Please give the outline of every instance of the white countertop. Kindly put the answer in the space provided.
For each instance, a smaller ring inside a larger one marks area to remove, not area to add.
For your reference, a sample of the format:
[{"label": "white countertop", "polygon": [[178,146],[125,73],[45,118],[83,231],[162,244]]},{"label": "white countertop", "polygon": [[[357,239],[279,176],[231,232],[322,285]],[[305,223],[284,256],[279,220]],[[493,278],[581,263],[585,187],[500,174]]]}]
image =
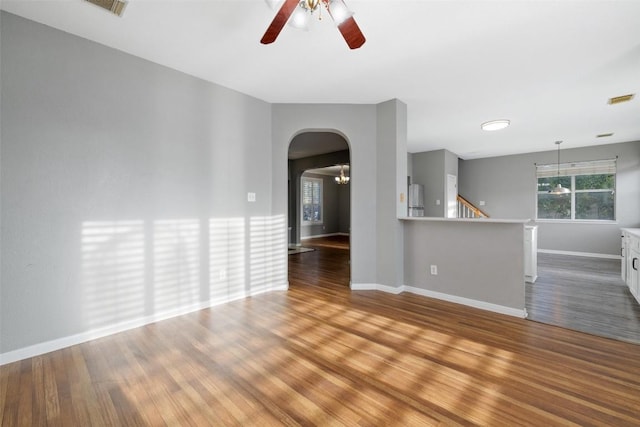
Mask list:
[{"label": "white countertop", "polygon": [[640,228],[621,228],[621,230],[634,235],[638,237],[640,237]]},{"label": "white countertop", "polygon": [[401,217],[397,219],[409,221],[426,221],[453,222],[476,223],[490,223],[497,224],[495,223],[516,224],[525,224],[530,222],[530,219],[507,219],[485,218],[454,218],[432,217]]}]

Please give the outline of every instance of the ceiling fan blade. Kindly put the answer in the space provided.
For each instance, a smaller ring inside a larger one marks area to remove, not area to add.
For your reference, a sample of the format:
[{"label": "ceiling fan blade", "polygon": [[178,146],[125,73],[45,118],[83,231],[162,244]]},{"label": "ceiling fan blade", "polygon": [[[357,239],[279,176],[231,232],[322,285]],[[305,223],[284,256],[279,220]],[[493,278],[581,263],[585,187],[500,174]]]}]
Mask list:
[{"label": "ceiling fan blade", "polygon": [[261,44],[269,44],[274,42],[280,33],[282,29],[290,17],[294,10],[298,5],[299,0],[286,0],[274,18],[261,40]]},{"label": "ceiling fan blade", "polygon": [[348,45],[350,49],[356,49],[360,47],[365,43],[366,39],[360,29],[353,17],[350,17],[338,25],[338,28]]}]

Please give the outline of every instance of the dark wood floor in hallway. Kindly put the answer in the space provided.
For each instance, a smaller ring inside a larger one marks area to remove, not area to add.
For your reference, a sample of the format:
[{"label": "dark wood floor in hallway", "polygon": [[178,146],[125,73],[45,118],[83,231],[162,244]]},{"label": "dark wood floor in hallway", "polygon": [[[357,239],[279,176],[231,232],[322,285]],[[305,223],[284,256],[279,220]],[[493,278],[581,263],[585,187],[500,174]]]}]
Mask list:
[{"label": "dark wood floor in hallway", "polygon": [[640,425],[640,347],[634,345],[408,294],[394,295],[373,291],[351,292],[348,288],[348,251],[314,246],[318,250],[289,256],[290,289],[285,292],[273,292],[218,306],[16,363],[0,367],[0,419],[3,426],[94,426],[319,425],[388,425],[409,426],[442,425],[593,425],[622,426]]}]

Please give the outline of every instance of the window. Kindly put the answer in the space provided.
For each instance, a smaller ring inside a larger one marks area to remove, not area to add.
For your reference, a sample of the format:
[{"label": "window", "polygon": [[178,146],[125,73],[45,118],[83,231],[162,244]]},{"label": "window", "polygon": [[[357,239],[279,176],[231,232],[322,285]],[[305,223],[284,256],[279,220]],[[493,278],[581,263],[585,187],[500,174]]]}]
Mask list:
[{"label": "window", "polygon": [[[615,194],[616,172],[616,159],[596,161],[559,164],[559,178],[558,176],[558,164],[542,165],[536,165],[537,185],[537,219],[582,220],[609,221],[615,220]],[[572,193],[557,195],[547,193],[552,188],[559,184],[571,190]]]},{"label": "window", "polygon": [[302,177],[302,224],[310,225],[311,224],[322,224],[322,187],[323,181],[321,179]]}]

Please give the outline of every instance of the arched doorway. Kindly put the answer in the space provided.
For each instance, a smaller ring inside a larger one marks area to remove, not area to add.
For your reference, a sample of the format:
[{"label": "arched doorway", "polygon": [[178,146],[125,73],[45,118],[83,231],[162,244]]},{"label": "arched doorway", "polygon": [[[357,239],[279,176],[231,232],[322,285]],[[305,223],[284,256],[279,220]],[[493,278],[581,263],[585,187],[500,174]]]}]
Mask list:
[{"label": "arched doorway", "polygon": [[292,265],[298,269],[320,268],[320,264],[332,259],[333,265],[323,267],[341,271],[346,277],[337,280],[343,285],[348,287],[350,282],[350,239],[351,217],[350,154],[349,144],[342,135],[331,131],[310,131],[300,133],[291,140],[288,151],[288,213],[290,270]]}]

